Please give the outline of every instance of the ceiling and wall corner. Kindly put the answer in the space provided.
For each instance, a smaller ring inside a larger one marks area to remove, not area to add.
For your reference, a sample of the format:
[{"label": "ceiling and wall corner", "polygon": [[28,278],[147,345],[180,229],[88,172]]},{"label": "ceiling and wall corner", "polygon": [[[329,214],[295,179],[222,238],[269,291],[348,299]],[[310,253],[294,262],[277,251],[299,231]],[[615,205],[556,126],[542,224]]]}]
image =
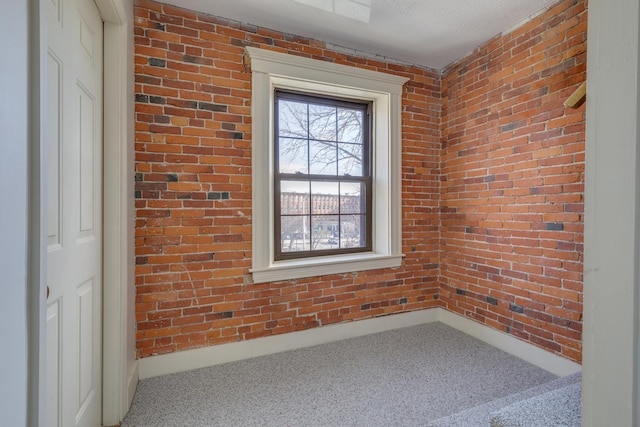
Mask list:
[{"label": "ceiling and wall corner", "polygon": [[329,44],[385,59],[439,69],[464,56],[494,36],[517,27],[558,0],[491,0],[485,1],[437,0],[255,0],[214,1],[206,0],[164,0],[165,3],[283,32],[320,40]]}]

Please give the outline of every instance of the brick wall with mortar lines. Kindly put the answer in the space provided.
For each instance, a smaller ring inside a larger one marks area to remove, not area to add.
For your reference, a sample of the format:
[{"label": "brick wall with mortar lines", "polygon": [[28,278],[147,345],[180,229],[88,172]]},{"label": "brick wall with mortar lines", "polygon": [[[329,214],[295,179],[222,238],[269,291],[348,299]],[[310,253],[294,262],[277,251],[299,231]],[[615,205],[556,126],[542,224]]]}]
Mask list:
[{"label": "brick wall with mortar lines", "polygon": [[576,110],[563,107],[563,102],[586,77],[586,1],[566,0],[559,3],[513,32],[493,39],[447,69],[443,75],[441,225],[441,301],[444,307],[574,360],[581,361],[585,105]]},{"label": "brick wall with mortar lines", "polygon": [[[332,51],[324,43],[143,0],[135,4],[136,143],[136,308],[138,357],[146,356],[294,331],[329,324],[437,306],[439,255],[440,75],[432,70],[394,64]],[[251,250],[251,71],[243,62],[244,46],[253,46],[410,77],[404,88],[402,122],[403,252],[407,255],[401,268],[309,278],[286,282],[254,284],[250,280]]]}]

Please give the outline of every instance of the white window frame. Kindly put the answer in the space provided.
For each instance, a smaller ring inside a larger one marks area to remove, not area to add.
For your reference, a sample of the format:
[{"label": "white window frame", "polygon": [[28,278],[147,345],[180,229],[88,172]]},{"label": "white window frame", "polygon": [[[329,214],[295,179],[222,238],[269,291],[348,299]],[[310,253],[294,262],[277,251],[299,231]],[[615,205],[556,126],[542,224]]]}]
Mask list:
[{"label": "white window frame", "polygon": [[[401,110],[402,88],[409,78],[261,49],[246,47],[251,62],[252,80],[252,228],[252,265],[253,283],[259,283],[375,269],[399,267],[402,263],[401,226]],[[274,261],[274,94],[276,89],[292,90],[312,94],[372,101],[372,161],[373,189],[372,235],[373,250],[369,252],[323,256],[290,260]]]}]

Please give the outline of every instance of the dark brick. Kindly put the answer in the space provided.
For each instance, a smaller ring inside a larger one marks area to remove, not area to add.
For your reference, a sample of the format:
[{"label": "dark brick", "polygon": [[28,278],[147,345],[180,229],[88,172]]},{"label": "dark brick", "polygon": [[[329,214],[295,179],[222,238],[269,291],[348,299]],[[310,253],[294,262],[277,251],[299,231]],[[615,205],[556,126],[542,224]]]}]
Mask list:
[{"label": "dark brick", "polygon": [[167,180],[170,182],[178,182],[178,175],[176,174],[167,174]]},{"label": "dark brick", "polygon": [[473,148],[471,149],[461,150],[457,152],[458,157],[463,157],[469,155],[477,154],[477,148]]},{"label": "dark brick", "polygon": [[159,67],[166,67],[166,61],[162,59],[154,58],[149,58],[148,62],[150,64],[148,65]]},{"label": "dark brick", "polygon": [[510,303],[509,308],[512,311],[518,313],[523,313],[524,311],[523,307],[517,305],[512,303]]},{"label": "dark brick", "polygon": [[461,295],[466,295],[466,291],[458,288],[456,290],[456,294]]},{"label": "dark brick", "polygon": [[231,311],[227,311],[229,312],[222,312],[210,314],[207,315],[207,320],[218,319],[228,318],[232,318],[233,316],[233,312]]},{"label": "dark brick", "polygon": [[244,47],[247,45],[247,42],[244,42],[246,41],[235,38],[231,38],[230,41],[231,45],[235,46]]},{"label": "dark brick", "polygon": [[150,96],[149,99],[150,103],[159,104],[163,105],[166,104],[166,98],[158,96]]},{"label": "dark brick", "polygon": [[511,122],[511,123],[504,125],[501,127],[501,131],[503,132],[512,130],[516,128],[517,127],[517,123],[515,122]]},{"label": "dark brick", "polygon": [[498,305],[498,300],[495,298],[490,296],[486,296],[486,302],[492,305]]},{"label": "dark brick", "polygon": [[227,112],[227,106],[225,105],[216,104],[201,102],[198,103],[198,108],[204,110],[206,110],[216,112]]},{"label": "dark brick", "polygon": [[545,229],[548,230],[561,231],[565,228],[564,227],[563,223],[546,223],[545,225]]},{"label": "dark brick", "polygon": [[239,29],[251,33],[257,33],[258,29],[258,27],[254,25],[250,24],[243,23],[239,23]]},{"label": "dark brick", "polygon": [[399,304],[406,304],[408,302],[408,298],[402,298],[399,300]]},{"label": "dark brick", "polygon": [[135,102],[146,103],[150,102],[149,101],[149,97],[146,95],[140,94],[136,94],[135,97]]}]

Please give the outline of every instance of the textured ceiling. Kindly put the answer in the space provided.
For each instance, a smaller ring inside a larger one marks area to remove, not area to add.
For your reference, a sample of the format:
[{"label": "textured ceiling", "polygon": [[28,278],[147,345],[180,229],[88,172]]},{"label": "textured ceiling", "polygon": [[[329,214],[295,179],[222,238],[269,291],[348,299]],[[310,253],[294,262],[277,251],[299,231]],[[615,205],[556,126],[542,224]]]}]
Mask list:
[{"label": "textured ceiling", "polygon": [[161,0],[166,3],[284,32],[316,39],[338,46],[401,61],[439,69],[468,53],[492,37],[519,24],[558,0]]}]

